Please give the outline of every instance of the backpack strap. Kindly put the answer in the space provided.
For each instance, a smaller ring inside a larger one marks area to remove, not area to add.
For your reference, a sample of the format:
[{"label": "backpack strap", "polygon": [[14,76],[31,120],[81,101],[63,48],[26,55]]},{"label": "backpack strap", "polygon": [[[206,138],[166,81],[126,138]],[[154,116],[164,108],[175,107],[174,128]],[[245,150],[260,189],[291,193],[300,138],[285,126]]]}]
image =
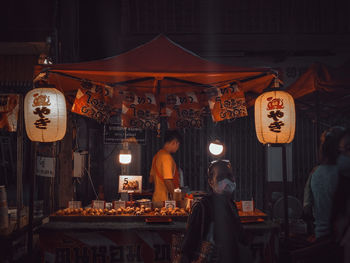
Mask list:
[{"label": "backpack strap", "polygon": [[[208,197],[204,196],[200,201],[198,201],[201,208],[202,213],[201,224],[201,236],[202,240],[206,240],[210,231],[211,226],[212,224],[212,228],[213,234],[215,230],[213,229],[214,223],[211,212],[211,201]],[[208,223],[208,219],[210,220]]]}]

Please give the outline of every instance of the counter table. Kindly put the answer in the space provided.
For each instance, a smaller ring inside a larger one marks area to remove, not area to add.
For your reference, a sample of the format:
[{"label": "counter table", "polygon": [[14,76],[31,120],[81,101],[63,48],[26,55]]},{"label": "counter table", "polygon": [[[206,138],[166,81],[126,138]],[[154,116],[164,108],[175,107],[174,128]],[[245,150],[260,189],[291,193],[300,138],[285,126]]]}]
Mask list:
[{"label": "counter table", "polygon": [[[171,245],[174,236],[185,232],[187,223],[182,220],[169,223],[122,222],[82,222],[56,221],[43,224],[38,231],[42,262],[55,262],[59,263],[78,262],[98,262],[103,263],[126,262],[143,262],[147,263],[152,262],[171,262]],[[253,262],[276,262],[278,255],[279,233],[279,225],[269,221],[264,222],[243,224],[251,244],[252,251],[256,260]]]}]

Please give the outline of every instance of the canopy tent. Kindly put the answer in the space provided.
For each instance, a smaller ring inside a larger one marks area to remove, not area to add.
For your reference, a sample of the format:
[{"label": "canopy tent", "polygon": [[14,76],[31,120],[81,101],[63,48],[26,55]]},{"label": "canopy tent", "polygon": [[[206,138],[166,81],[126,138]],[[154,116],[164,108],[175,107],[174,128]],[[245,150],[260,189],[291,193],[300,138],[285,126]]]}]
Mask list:
[{"label": "canopy tent", "polygon": [[199,90],[210,87],[218,87],[233,82],[238,83],[240,88],[249,96],[246,99],[249,105],[250,99],[261,93],[271,82],[274,76],[274,72],[269,68],[246,68],[224,65],[208,61],[196,55],[170,40],[163,35],[159,35],[154,39],[147,43],[122,54],[104,59],[93,61],[67,64],[41,65],[35,67],[35,76],[42,72],[48,72],[48,82],[57,86],[66,93],[77,90],[80,86],[80,80],[87,80],[103,83],[115,87],[125,87],[134,91],[151,92],[158,95],[165,94]]},{"label": "canopy tent", "polygon": [[286,90],[294,97],[297,108],[304,111],[312,117],[315,118],[326,118],[337,115],[343,115],[350,111],[350,67],[349,63],[337,68],[330,67],[320,63],[315,63],[294,83]]}]

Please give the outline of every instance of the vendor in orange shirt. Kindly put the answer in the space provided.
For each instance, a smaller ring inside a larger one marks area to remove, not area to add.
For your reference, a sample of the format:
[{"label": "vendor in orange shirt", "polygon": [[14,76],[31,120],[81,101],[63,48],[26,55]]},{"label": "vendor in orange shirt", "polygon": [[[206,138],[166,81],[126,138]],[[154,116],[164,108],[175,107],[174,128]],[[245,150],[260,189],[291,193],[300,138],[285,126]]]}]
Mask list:
[{"label": "vendor in orange shirt", "polygon": [[154,183],[154,191],[152,201],[158,201],[173,200],[173,194],[175,189],[180,187],[179,182],[180,182],[178,170],[175,162],[171,154],[177,151],[182,141],[181,135],[175,130],[168,130],[165,135],[163,148],[159,150],[155,156],[153,157],[151,170],[149,179],[150,183]]}]

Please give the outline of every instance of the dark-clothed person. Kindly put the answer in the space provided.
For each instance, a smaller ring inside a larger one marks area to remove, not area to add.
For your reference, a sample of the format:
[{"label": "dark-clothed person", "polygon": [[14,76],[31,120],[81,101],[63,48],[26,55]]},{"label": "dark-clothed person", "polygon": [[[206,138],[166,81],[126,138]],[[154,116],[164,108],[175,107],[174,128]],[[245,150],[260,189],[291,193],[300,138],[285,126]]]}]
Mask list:
[{"label": "dark-clothed person", "polygon": [[315,220],[315,235],[316,239],[324,238],[330,236],[332,232],[331,225],[331,214],[335,192],[338,184],[338,174],[337,159],[339,155],[338,147],[345,130],[343,127],[335,126],[326,131],[321,135],[320,156],[320,164],[311,176],[311,188],[313,200],[313,213]]},{"label": "dark-clothed person", "polygon": [[311,190],[311,196],[308,194],[304,195],[309,200],[304,200],[304,203],[312,205],[314,221],[314,228],[316,240],[310,245],[310,251],[314,249],[312,262],[331,262],[336,263],[343,262],[343,250],[336,237],[335,228],[335,222],[339,225],[336,218],[335,214],[338,214],[339,209],[336,209],[335,204],[339,198],[339,189],[343,187],[339,185],[347,181],[341,179],[339,166],[340,148],[341,142],[347,130],[344,127],[336,126],[330,128],[322,133],[321,138],[319,164],[309,178],[310,187],[306,184],[305,191]]},{"label": "dark-clothed person", "polygon": [[182,262],[191,262],[198,259],[198,253],[201,248],[201,241],[208,240],[214,244],[214,252],[210,257],[209,262],[240,262],[240,253],[239,244],[246,244],[237,209],[232,196],[236,186],[230,163],[228,161],[220,160],[211,164],[208,170],[208,181],[211,191],[208,195],[202,198],[193,205],[191,214],[188,221],[187,228],[182,247]]},{"label": "dark-clothed person", "polygon": [[339,175],[338,184],[336,190],[333,204],[332,219],[332,223],[333,237],[335,241],[339,246],[339,250],[341,254],[339,258],[345,263],[350,262],[350,129],[347,129],[344,134],[344,135],[340,141],[339,148],[339,155],[337,160],[337,164]]}]

